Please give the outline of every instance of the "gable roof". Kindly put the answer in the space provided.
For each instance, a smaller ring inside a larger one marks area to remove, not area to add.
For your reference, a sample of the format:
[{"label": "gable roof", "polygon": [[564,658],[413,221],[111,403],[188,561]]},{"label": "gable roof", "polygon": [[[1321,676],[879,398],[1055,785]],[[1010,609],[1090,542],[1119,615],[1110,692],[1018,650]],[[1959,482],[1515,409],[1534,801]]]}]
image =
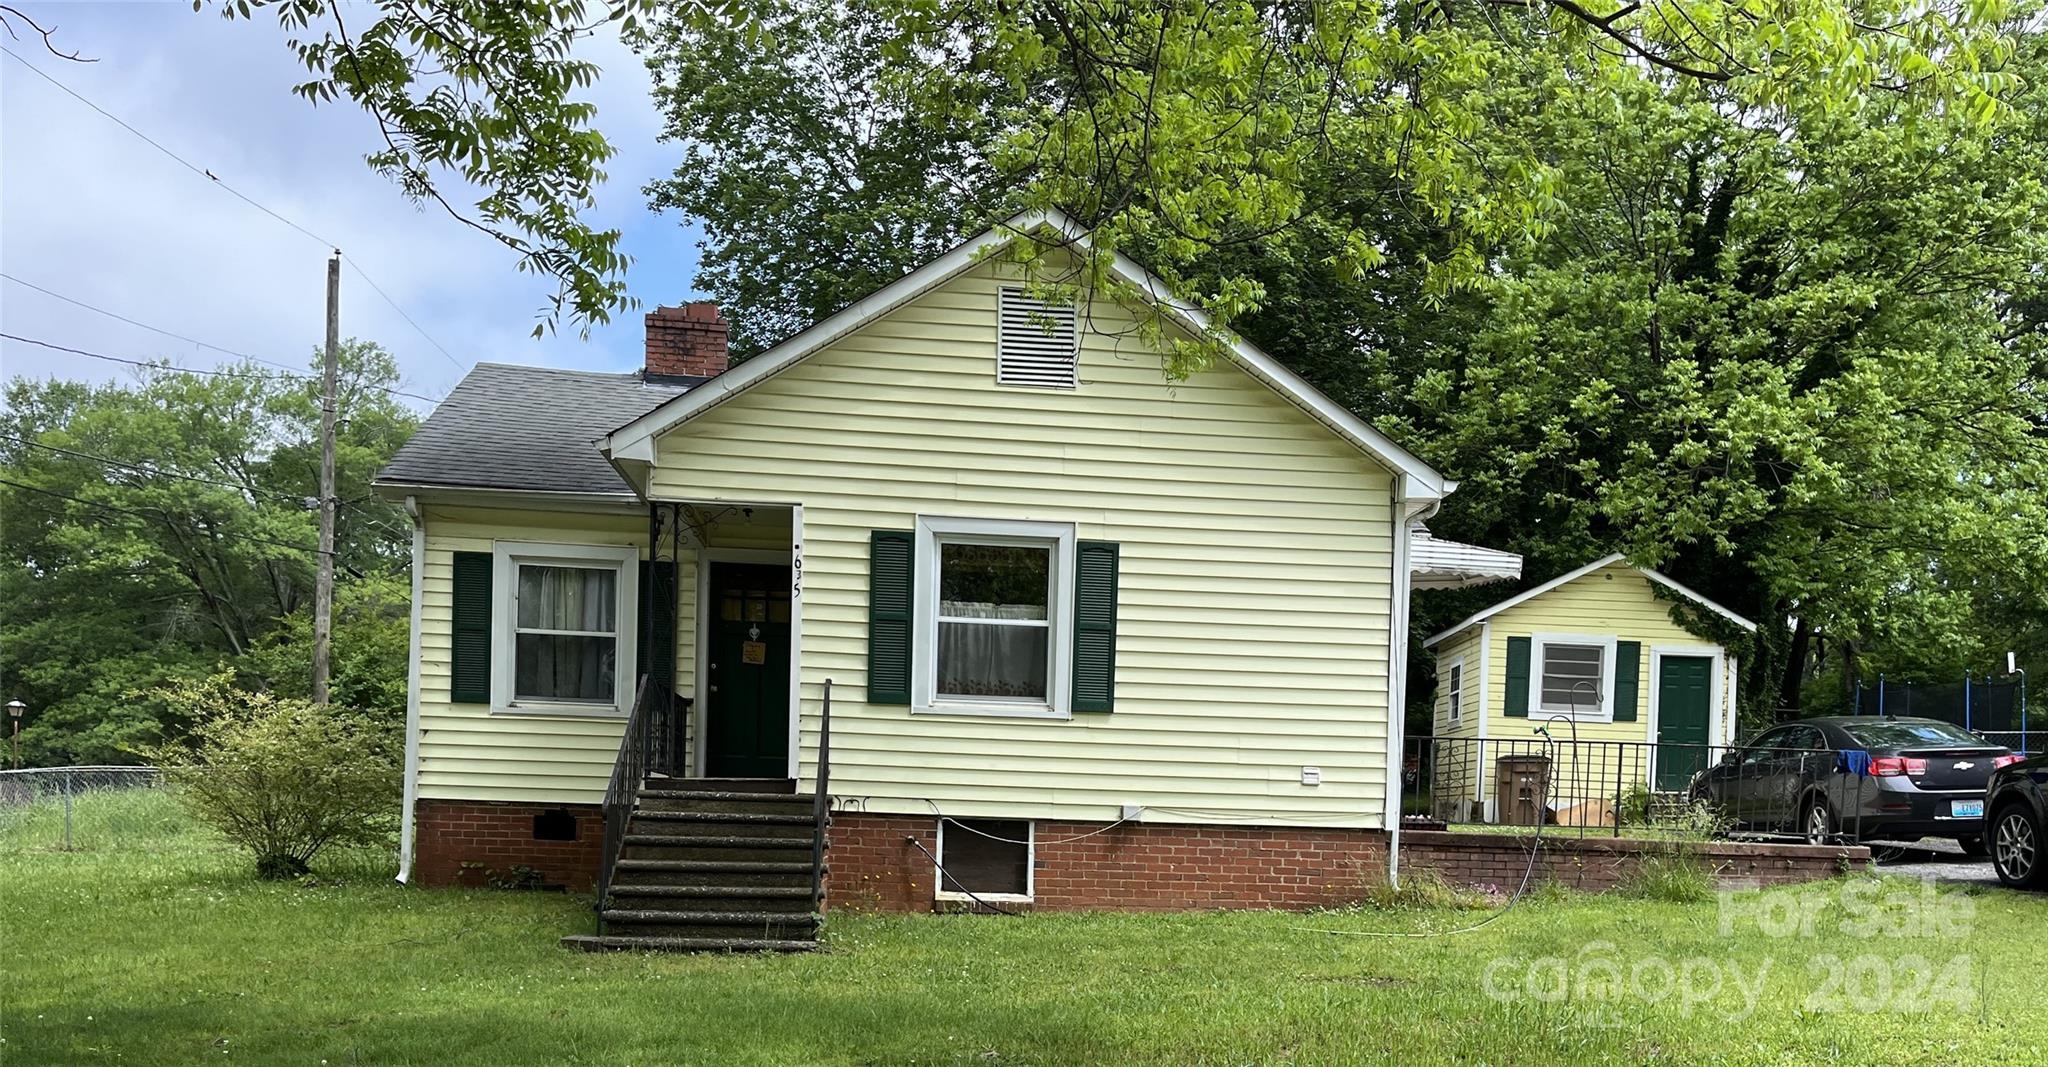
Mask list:
[{"label": "gable roof", "polygon": [[610,429],[684,393],[692,382],[648,383],[637,373],[615,374],[481,362],[469,371],[376,477],[375,485],[385,488],[407,487],[488,489],[633,497],[633,489],[595,447]]},{"label": "gable roof", "polygon": [[[1431,647],[1473,625],[1616,563],[1627,563],[1622,553],[1615,553],[1488,607],[1428,638],[1423,643],[1424,648]],[[1653,569],[1630,566],[1649,581],[1663,585],[1749,631],[1757,629],[1754,623]]]},{"label": "gable roof", "polygon": [[[618,426],[600,446],[615,465],[624,462],[653,463],[655,438],[735,396],[975,266],[990,253],[1038,231],[1051,230],[1062,242],[1084,249],[1090,248],[1086,230],[1062,212],[1026,212],[955,247],[951,251],[689,392]],[[1231,357],[1247,371],[1397,475],[1403,499],[1435,500],[1449,494],[1457,485],[1236,334],[1227,334]],[[1118,253],[1111,269],[1141,290],[1183,328],[1199,335],[1211,328],[1207,315],[1173,295],[1162,280]]]}]

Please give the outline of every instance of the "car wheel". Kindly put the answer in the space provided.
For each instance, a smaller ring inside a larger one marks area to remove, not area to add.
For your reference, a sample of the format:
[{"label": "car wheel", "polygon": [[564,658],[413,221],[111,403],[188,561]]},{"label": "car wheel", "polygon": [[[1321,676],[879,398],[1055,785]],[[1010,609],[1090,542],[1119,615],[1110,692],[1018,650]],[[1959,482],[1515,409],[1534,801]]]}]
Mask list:
[{"label": "car wheel", "polygon": [[1825,801],[1816,799],[1808,802],[1801,824],[1803,837],[1807,844],[1824,845],[1832,843],[1835,835],[1835,828],[1833,815]]},{"label": "car wheel", "polygon": [[1984,837],[1977,835],[1968,835],[1957,839],[1958,844],[1964,854],[1974,858],[1985,858],[1989,853]]},{"label": "car wheel", "polygon": [[2044,863],[2042,830],[2028,810],[2022,805],[2012,804],[2003,809],[1995,819],[1990,843],[1994,868],[2003,883],[2017,887],[2033,887],[2042,884],[2048,871],[2048,863]]}]

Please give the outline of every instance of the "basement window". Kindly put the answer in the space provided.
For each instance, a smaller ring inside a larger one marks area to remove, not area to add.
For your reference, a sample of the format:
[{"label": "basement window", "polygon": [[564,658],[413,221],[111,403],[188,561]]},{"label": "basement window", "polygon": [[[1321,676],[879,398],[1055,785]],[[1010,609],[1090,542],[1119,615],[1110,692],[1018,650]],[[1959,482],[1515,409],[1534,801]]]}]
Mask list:
[{"label": "basement window", "polygon": [[940,822],[936,897],[942,901],[971,901],[969,894],[998,901],[1030,901],[1033,889],[1033,824],[1026,820],[941,818]]},{"label": "basement window", "polygon": [[1075,308],[1072,304],[1056,305],[1033,299],[1024,288],[1002,287],[999,299],[997,382],[1001,385],[1074,389],[1078,383],[1078,333]]},{"label": "basement window", "polygon": [[565,809],[547,809],[535,814],[533,822],[533,836],[535,840],[548,841],[574,841],[578,839],[578,827],[576,817]]}]

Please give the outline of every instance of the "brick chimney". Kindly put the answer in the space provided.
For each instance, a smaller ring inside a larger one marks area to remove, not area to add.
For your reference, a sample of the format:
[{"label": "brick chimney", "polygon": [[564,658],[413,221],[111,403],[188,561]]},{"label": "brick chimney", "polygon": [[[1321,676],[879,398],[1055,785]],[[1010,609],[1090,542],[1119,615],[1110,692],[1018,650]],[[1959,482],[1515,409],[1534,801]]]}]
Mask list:
[{"label": "brick chimney", "polygon": [[714,301],[698,301],[675,307],[658,306],[645,316],[645,376],[654,381],[683,377],[711,377],[723,372],[728,366],[728,324],[722,318]]}]

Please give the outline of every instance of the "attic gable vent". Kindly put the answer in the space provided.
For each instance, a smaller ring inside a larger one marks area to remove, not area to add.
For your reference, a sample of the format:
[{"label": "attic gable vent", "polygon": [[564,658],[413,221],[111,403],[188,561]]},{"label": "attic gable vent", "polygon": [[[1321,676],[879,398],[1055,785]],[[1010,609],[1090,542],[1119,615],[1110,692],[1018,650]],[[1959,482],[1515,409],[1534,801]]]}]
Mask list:
[{"label": "attic gable vent", "polygon": [[1078,385],[1077,365],[1078,335],[1073,305],[1053,305],[1034,299],[1023,288],[1003,287],[1000,291],[997,380],[999,384],[1055,388],[1074,388]]}]

